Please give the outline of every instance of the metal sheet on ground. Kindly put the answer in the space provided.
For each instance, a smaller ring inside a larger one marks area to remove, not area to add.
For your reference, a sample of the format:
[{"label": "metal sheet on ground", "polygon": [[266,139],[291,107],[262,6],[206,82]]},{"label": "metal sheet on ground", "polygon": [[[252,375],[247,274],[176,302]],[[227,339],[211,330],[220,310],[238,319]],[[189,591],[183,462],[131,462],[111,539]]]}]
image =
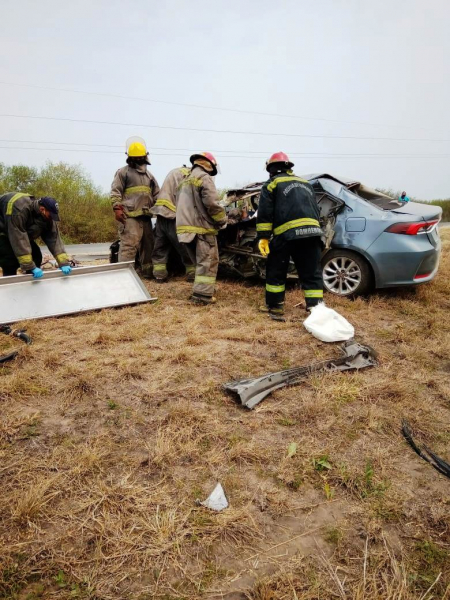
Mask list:
[{"label": "metal sheet on ground", "polygon": [[153,302],[158,299],[151,296],[135,271],[132,262],[126,262],[92,267],[82,267],[74,269],[70,275],[66,276],[59,270],[46,272],[43,278],[38,280],[29,275],[9,277],[0,277],[0,325],[19,321],[71,314],[104,308],[148,302]]}]

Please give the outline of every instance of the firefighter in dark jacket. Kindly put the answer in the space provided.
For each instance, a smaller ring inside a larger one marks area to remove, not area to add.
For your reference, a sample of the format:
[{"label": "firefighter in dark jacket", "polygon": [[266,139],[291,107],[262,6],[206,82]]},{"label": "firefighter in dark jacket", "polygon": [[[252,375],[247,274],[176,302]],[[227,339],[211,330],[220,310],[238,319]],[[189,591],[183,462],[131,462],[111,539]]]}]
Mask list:
[{"label": "firefighter in dark jacket", "polygon": [[294,175],[292,169],[294,165],[285,153],[279,152],[272,155],[265,165],[271,178],[263,185],[259,203],[257,221],[258,247],[263,256],[267,256],[266,275],[266,305],[260,308],[264,312],[281,315],[284,311],[285,286],[290,259],[292,256],[305,296],[307,310],[323,301],[323,285],[321,265],[322,233],[319,221],[320,215],[313,188],[308,182]]},{"label": "firefighter in dark jacket", "polygon": [[71,270],[69,258],[65,251],[64,245],[61,239],[57,223],[59,221],[58,206],[55,200],[49,196],[37,199],[27,194],[11,192],[0,196],[0,265],[4,276],[16,275],[19,266],[25,273],[32,273],[34,278],[41,278],[44,274],[40,267],[42,263],[42,254],[35,240],[40,237],[54,256],[59,266],[65,275],[70,274]]}]

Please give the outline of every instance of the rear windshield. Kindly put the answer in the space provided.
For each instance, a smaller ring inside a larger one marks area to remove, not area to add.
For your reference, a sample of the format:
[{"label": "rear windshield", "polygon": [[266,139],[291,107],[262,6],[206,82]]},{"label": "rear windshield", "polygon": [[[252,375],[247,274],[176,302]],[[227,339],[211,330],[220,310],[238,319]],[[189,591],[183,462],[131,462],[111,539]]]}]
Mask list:
[{"label": "rear windshield", "polygon": [[384,210],[394,210],[403,204],[397,201],[397,200],[378,191],[370,188],[360,183],[355,183],[347,186],[353,193],[371,203]]}]

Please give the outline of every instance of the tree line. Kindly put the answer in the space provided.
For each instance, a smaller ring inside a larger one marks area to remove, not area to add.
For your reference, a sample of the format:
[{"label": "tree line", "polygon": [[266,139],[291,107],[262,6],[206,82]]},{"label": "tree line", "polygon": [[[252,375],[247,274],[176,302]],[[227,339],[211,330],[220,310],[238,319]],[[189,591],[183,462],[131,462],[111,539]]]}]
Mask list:
[{"label": "tree line", "polygon": [[8,192],[23,192],[39,197],[46,195],[54,197],[58,201],[61,219],[60,227],[65,243],[81,243],[106,242],[113,241],[117,235],[117,228],[108,194],[104,194],[100,188],[94,184],[89,175],[78,165],[72,165],[61,163],[48,163],[40,169],[23,165],[6,166],[0,162],[0,194]]}]

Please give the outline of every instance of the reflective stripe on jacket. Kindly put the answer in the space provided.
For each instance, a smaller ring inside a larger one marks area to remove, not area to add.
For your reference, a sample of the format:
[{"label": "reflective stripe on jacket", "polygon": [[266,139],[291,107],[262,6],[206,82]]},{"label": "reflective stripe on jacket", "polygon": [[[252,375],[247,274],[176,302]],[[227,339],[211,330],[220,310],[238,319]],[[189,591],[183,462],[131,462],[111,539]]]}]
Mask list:
[{"label": "reflective stripe on jacket", "polygon": [[215,184],[211,176],[201,166],[194,166],[189,176],[181,181],[178,188],[176,220],[177,234],[180,242],[188,243],[194,239],[195,235],[217,235],[219,229],[228,222],[224,208],[220,204]]},{"label": "reflective stripe on jacket", "polygon": [[166,177],[157,198],[156,202],[151,211],[152,215],[156,216],[158,215],[168,219],[175,219],[176,217],[177,189],[182,180],[190,174],[190,169],[184,166],[182,167],[171,170]]},{"label": "reflective stripe on jacket", "polygon": [[315,193],[309,182],[298,177],[291,173],[284,172],[274,175],[264,185],[261,191],[256,225],[258,237],[269,239],[272,235],[277,236],[282,235],[288,240],[297,239],[322,235],[319,219],[320,213],[315,197]]},{"label": "reflective stripe on jacket", "polygon": [[111,188],[111,199],[114,206],[122,204],[128,217],[136,217],[146,215],[150,215],[150,210],[155,202],[160,190],[157,182],[155,178],[147,169],[146,165],[142,165],[136,168],[127,165],[116,172]]},{"label": "reflective stripe on jacket", "polygon": [[0,197],[0,234],[6,234],[22,270],[29,271],[37,267],[33,261],[30,240],[41,238],[57,261],[59,266],[69,265],[69,258],[65,251],[64,245],[61,239],[57,222],[47,220],[40,214],[38,201],[32,196],[21,193],[7,193]]}]

